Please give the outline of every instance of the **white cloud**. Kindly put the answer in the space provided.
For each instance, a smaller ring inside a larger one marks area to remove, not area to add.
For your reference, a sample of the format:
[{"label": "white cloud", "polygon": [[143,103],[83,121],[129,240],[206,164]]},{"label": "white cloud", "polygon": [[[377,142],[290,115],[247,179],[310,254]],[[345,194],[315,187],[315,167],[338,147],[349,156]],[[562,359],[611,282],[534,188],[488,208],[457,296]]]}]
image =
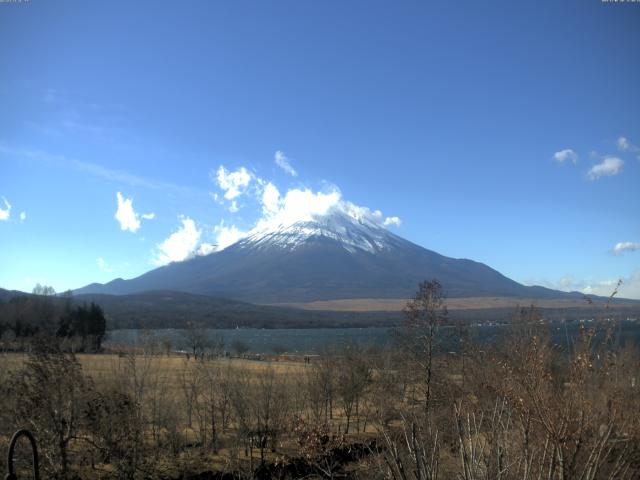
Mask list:
[{"label": "white cloud", "polygon": [[560,163],[564,163],[565,161],[569,161],[575,164],[578,162],[578,154],[574,150],[570,149],[564,149],[557,152],[555,152],[553,156],[554,160]]},{"label": "white cloud", "polygon": [[[230,201],[229,210],[233,214],[239,210],[238,197],[246,194],[259,201],[262,209],[262,217],[254,224],[254,229],[260,229],[267,228],[271,225],[291,224],[299,221],[310,220],[315,216],[323,216],[333,208],[339,208],[357,218],[358,214],[356,206],[341,199],[341,194],[338,188],[334,186],[328,186],[325,192],[315,192],[307,188],[288,190],[283,196],[273,183],[263,179],[248,171],[245,167],[241,167],[231,172],[221,165],[211,177],[224,192],[224,198]],[[368,220],[377,224],[387,226],[400,224],[400,219],[396,217],[389,217],[385,219],[379,211],[374,212],[365,208]],[[275,155],[276,164],[292,175],[296,174],[282,151],[277,151]],[[220,203],[220,198],[217,194],[211,193],[213,200]]]},{"label": "white cloud", "polygon": [[293,189],[288,191],[284,197],[276,196],[277,189],[273,188],[267,187],[262,197],[263,217],[257,222],[256,229],[270,228],[276,225],[289,225],[299,221],[306,221],[310,220],[315,216],[321,216],[326,214],[333,208],[339,205],[341,198],[341,194],[339,190],[334,190],[327,193],[319,192],[316,193],[309,189]]},{"label": "white cloud", "polygon": [[246,236],[247,232],[242,231],[234,225],[232,225],[229,227],[224,226],[224,222],[222,222],[213,229],[216,234],[217,251],[223,250],[229,246],[235,243],[239,240]]},{"label": "white cloud", "polygon": [[280,225],[289,225],[301,221],[309,221],[328,214],[333,211],[338,210],[360,222],[386,226],[391,225],[399,225],[401,221],[398,217],[384,217],[381,211],[377,210],[373,211],[366,207],[361,207],[343,199],[340,190],[332,185],[329,190],[324,192],[315,192],[310,189],[289,189],[283,197],[276,187],[270,182],[263,188],[261,200],[263,215],[259,220],[253,230],[260,230],[274,227]]},{"label": "white cloud", "polygon": [[[627,277],[620,278],[621,281],[616,298],[621,298],[640,299],[640,269],[636,269]],[[613,293],[618,283],[619,279],[609,279],[611,280],[606,280],[590,282],[583,288],[581,290],[583,294],[597,295],[607,297]]]},{"label": "white cloud", "polygon": [[558,285],[561,290],[567,290],[571,291],[576,282],[575,278],[574,277],[570,275],[565,275],[567,276],[561,277],[558,281]]},{"label": "white cloud", "polygon": [[[340,190],[334,186],[329,186],[327,190],[316,192],[310,189],[289,189],[284,196],[273,183],[260,178],[250,173],[243,167],[231,173],[221,165],[213,178],[225,193],[224,197],[230,201],[230,212],[237,211],[238,205],[235,199],[246,192],[259,201],[262,211],[262,215],[248,232],[234,225],[226,226],[223,220],[213,229],[214,242],[200,242],[201,232],[192,220],[187,218],[182,220],[183,224],[180,230],[158,245],[154,263],[161,265],[174,261],[181,261],[197,255],[206,255],[223,250],[255,231],[283,225],[290,225],[299,221],[308,221],[336,210],[340,211],[363,223],[369,222],[379,226],[400,225],[401,221],[398,217],[384,217],[380,210],[373,211],[365,207],[361,207],[342,199]],[[215,202],[221,199],[212,192],[211,196]],[[255,181],[255,188],[249,188],[252,181]]]},{"label": "white cloud", "polygon": [[132,203],[132,199],[125,199],[120,192],[117,192],[117,201],[118,205],[115,217],[120,224],[121,230],[128,230],[134,233],[140,228],[140,222],[137,215],[133,209]]},{"label": "white cloud", "polygon": [[627,298],[640,299],[640,269],[635,269],[627,278],[623,278],[623,282],[620,288],[620,298]]},{"label": "white cloud", "polygon": [[173,233],[166,239],[156,246],[157,251],[153,263],[157,265],[164,265],[173,262],[179,262],[192,257],[196,254],[201,234],[201,230],[197,229],[195,222],[191,218],[182,216],[180,218],[182,224],[178,230]]},{"label": "white cloud", "polygon": [[392,225],[396,226],[400,226],[401,222],[401,220],[399,217],[395,216],[391,217],[387,217],[384,221],[383,224],[386,226]]},{"label": "white cloud", "polygon": [[631,145],[627,138],[626,138],[622,136],[618,138],[617,143],[618,149],[621,151],[628,151],[631,147]]},{"label": "white cloud", "polygon": [[[128,230],[133,233],[137,232],[141,226],[140,219],[140,215],[133,210],[132,199],[124,198],[120,192],[116,193],[118,206],[115,217],[120,224],[121,230],[125,231]],[[155,218],[155,213],[149,213],[147,214],[142,214],[141,218],[149,220]]]},{"label": "white cloud", "polygon": [[636,153],[640,152],[640,147],[634,144],[625,137],[621,136],[617,140],[616,144],[619,150],[625,152],[629,152]]},{"label": "white cloud", "polygon": [[262,209],[264,214],[269,215],[277,213],[279,209],[280,197],[280,193],[278,189],[269,181],[264,188],[262,194]]},{"label": "white cloud", "polygon": [[[590,282],[579,290],[586,295],[593,295],[609,297],[615,290],[618,284],[618,280],[601,280],[599,281],[594,281]],[[620,297],[620,292],[619,290],[616,296]]]},{"label": "white cloud", "polygon": [[215,180],[220,188],[225,192],[224,197],[229,200],[233,200],[245,192],[251,181],[252,175],[243,167],[233,172],[228,171],[221,165],[218,169],[215,178]]},{"label": "white cloud", "polygon": [[585,286],[584,282],[580,282],[576,280],[572,275],[566,275],[557,280],[539,279],[529,279],[522,282],[526,285],[538,285],[546,287],[552,289],[570,292],[573,291],[579,291]]},{"label": "white cloud", "polygon": [[596,180],[604,176],[612,176],[621,173],[624,165],[624,161],[618,157],[608,156],[603,159],[601,163],[594,165],[587,173],[590,180]]},{"label": "white cloud", "polygon": [[3,202],[5,206],[5,208],[4,209],[0,207],[0,221],[6,221],[10,218],[11,204],[5,199],[7,198],[2,197]]},{"label": "white cloud", "polygon": [[289,160],[281,150],[276,151],[274,156],[275,162],[280,168],[288,174],[295,177],[297,173],[290,163]]},{"label": "white cloud", "polygon": [[[4,208],[0,207],[0,221],[7,221],[10,219],[12,206],[5,197],[0,197],[2,200],[0,204],[4,203]],[[22,211],[19,215],[20,222],[26,221],[26,212]]]},{"label": "white cloud", "polygon": [[[621,135],[617,140],[616,144],[619,151],[623,152],[627,152],[635,154],[639,154],[640,152],[640,147],[634,144],[625,137]],[[640,161],[640,155],[636,156]]]},{"label": "white cloud", "polygon": [[206,243],[201,243],[196,252],[196,255],[200,256],[204,256],[214,252],[218,251],[218,247],[216,244]]},{"label": "white cloud", "polygon": [[615,245],[613,249],[613,253],[617,255],[621,254],[624,252],[628,252],[640,250],[640,243],[628,242],[620,242]]},{"label": "white cloud", "polygon": [[215,235],[215,243],[208,243],[204,242],[199,245],[196,251],[196,255],[201,256],[206,255],[223,250],[246,236],[247,232],[241,230],[234,225],[226,227],[223,219],[219,224],[214,227],[213,231]]},{"label": "white cloud", "polygon": [[113,268],[105,261],[103,257],[99,257],[96,259],[99,269],[105,272],[112,272]]}]

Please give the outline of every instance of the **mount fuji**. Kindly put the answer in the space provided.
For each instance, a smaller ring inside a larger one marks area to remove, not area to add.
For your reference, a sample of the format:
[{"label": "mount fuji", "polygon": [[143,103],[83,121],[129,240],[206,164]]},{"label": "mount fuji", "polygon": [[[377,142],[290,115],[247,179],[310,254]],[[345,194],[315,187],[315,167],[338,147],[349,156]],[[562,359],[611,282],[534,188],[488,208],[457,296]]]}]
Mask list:
[{"label": "mount fuji", "polygon": [[525,286],[508,278],[487,265],[467,259],[450,258],[424,248],[396,235],[370,215],[362,215],[343,209],[334,209],[329,213],[291,222],[270,222],[249,232],[248,236],[220,251],[160,267],[130,280],[117,279],[105,284],[92,284],[74,291],[78,294],[130,294],[153,290],[174,291],[222,297],[256,303],[283,303],[366,298],[408,298],[415,292],[418,282],[435,277],[440,281],[449,297],[574,298],[580,296],[536,286]]}]

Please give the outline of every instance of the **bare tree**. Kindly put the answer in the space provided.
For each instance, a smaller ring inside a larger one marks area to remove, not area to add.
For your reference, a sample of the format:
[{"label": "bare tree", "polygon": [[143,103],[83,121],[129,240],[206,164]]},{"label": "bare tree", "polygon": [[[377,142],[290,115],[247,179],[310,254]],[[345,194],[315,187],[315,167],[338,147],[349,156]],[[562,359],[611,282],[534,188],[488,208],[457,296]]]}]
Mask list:
[{"label": "bare tree", "polygon": [[238,357],[240,357],[247,353],[250,349],[248,345],[244,342],[240,340],[235,340],[231,343],[231,347]]},{"label": "bare tree", "polygon": [[196,325],[192,322],[188,322],[187,327],[183,330],[182,334],[189,350],[196,360],[199,356],[201,359],[209,346],[210,340],[208,331],[204,328]]},{"label": "bare tree", "polygon": [[418,367],[422,377],[420,382],[423,386],[424,406],[425,415],[428,419],[432,396],[433,363],[436,335],[439,326],[445,322],[447,317],[447,311],[444,301],[444,293],[441,285],[436,279],[420,283],[414,298],[407,303],[404,311],[406,318],[404,336],[404,344],[407,348],[407,353],[411,354],[411,359]]},{"label": "bare tree", "polygon": [[186,424],[187,428],[192,428],[193,424],[193,415],[195,407],[197,407],[197,402],[200,391],[202,377],[201,376],[201,372],[196,362],[190,362],[185,360],[179,378],[179,383],[182,394],[183,394],[184,406],[186,410]]},{"label": "bare tree", "polygon": [[338,367],[337,355],[335,349],[326,346],[312,365],[312,372],[309,378],[310,382],[310,392],[314,395],[312,402],[319,404],[322,402],[322,409],[324,413],[324,423],[328,422],[328,420],[333,419],[333,406],[335,393],[337,369]]},{"label": "bare tree", "polygon": [[160,344],[162,348],[162,351],[168,356],[170,355],[172,350],[173,342],[171,337],[167,335],[160,337]]},{"label": "bare tree", "polygon": [[84,415],[92,386],[83,376],[80,364],[72,354],[66,354],[52,348],[43,346],[35,348],[29,356],[23,369],[15,374],[13,381],[16,393],[15,414],[18,420],[29,425],[37,435],[45,461],[44,466],[52,477],[67,478],[70,473],[70,444],[79,437],[85,420]]},{"label": "bare tree", "polygon": [[363,352],[354,344],[346,348],[341,359],[338,370],[336,390],[346,419],[345,434],[349,434],[350,424],[354,410],[358,413],[359,404],[371,380],[371,368]]},{"label": "bare tree", "polygon": [[442,286],[437,280],[421,282],[415,297],[408,302],[404,311],[406,316],[405,328],[399,332],[399,338],[404,354],[400,367],[416,373],[412,381],[421,387],[421,402],[422,408],[418,409],[401,404],[398,412],[400,423],[400,429],[390,428],[383,423],[378,425],[381,437],[386,448],[383,454],[386,476],[393,478],[425,480],[436,480],[439,474],[441,438],[438,424],[433,421],[433,397],[434,357],[438,327],[445,322],[447,314]]}]

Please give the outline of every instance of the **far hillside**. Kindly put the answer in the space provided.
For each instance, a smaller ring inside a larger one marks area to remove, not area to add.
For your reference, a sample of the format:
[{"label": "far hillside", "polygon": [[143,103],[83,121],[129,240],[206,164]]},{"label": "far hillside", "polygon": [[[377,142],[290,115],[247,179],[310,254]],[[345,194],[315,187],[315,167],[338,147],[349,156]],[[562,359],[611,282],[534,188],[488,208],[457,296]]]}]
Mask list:
[{"label": "far hillside", "polygon": [[[400,325],[405,319],[402,309],[407,301],[401,299],[376,301],[324,302],[283,306],[259,305],[222,298],[171,291],[153,291],[127,295],[86,294],[78,295],[36,295],[0,289],[0,334],[15,335],[15,325],[21,331],[20,322],[16,323],[16,318],[30,319],[26,322],[35,326],[30,330],[56,333],[59,326],[59,316],[71,305],[99,306],[104,313],[106,329],[148,329],[200,327],[217,329],[242,328],[344,328],[389,327]],[[545,321],[568,321],[601,317],[606,299],[597,298],[590,300],[557,302],[526,299],[520,303],[516,300],[493,299],[466,302],[461,299],[448,299],[448,318],[451,323],[509,323],[520,307],[536,304]],[[612,303],[606,311],[608,317],[621,319],[640,317],[640,302],[617,301]],[[53,312],[42,315],[36,305],[43,303]]]}]

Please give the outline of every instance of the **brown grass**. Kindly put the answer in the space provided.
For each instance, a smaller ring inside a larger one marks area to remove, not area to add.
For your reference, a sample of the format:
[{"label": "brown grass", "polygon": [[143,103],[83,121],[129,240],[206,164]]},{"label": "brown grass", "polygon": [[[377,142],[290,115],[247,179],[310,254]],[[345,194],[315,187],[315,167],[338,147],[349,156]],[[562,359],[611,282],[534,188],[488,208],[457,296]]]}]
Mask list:
[{"label": "brown grass", "polygon": [[[260,360],[252,360],[237,358],[220,358],[206,362],[210,365],[228,365],[254,373],[259,374],[270,368],[274,370],[276,374],[289,376],[303,373],[308,366],[301,362],[290,361]],[[82,366],[84,373],[96,380],[111,377],[125,359],[117,354],[107,354],[77,354],[76,357]],[[162,371],[171,384],[177,384],[179,375],[184,371],[185,367],[189,362],[194,363],[193,359],[189,360],[183,355],[175,354],[170,356],[162,355],[153,355],[151,359],[153,368]],[[28,356],[26,353],[0,353],[0,365],[8,372],[21,368]],[[145,357],[139,355],[135,360],[140,365],[145,361]]]},{"label": "brown grass", "polygon": [[[540,308],[593,308],[590,304],[583,299],[542,299],[499,297],[468,297],[466,298],[448,298],[445,302],[448,309],[453,310],[508,308],[514,308],[518,306],[533,304]],[[348,311],[356,312],[379,311],[402,311],[407,303],[407,299],[395,298],[388,299],[362,298],[360,299],[345,299],[318,301],[303,303],[286,303],[272,304],[279,306],[285,306],[309,310]],[[616,306],[637,306],[637,303],[616,302]]]}]

